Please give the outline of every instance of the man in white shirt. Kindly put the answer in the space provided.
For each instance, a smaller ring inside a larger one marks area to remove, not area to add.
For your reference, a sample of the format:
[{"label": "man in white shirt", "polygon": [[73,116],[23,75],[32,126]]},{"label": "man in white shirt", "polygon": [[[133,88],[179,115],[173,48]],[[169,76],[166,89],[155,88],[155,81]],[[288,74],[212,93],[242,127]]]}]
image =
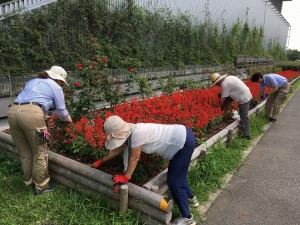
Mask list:
[{"label": "man in white shirt", "polygon": [[248,112],[249,114],[249,108],[252,97],[251,93],[249,89],[245,84],[245,83],[238,78],[237,77],[225,74],[226,75],[221,75],[217,73],[214,73],[211,77],[212,85],[210,86],[212,86],[216,85],[221,86],[222,90],[221,95],[222,108],[227,105],[234,100],[238,102],[239,108],[239,113],[241,121],[241,128],[243,135],[245,139],[250,140],[250,128],[249,117]]}]

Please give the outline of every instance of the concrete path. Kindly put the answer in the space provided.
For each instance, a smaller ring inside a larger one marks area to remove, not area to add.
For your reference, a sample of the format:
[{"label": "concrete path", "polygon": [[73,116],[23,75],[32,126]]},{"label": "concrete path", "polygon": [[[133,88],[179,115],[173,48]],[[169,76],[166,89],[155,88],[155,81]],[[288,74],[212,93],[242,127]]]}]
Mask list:
[{"label": "concrete path", "polygon": [[300,90],[298,90],[282,111],[277,121],[271,125],[247,158],[241,167],[207,212],[205,222],[199,222],[200,225],[300,225]]}]

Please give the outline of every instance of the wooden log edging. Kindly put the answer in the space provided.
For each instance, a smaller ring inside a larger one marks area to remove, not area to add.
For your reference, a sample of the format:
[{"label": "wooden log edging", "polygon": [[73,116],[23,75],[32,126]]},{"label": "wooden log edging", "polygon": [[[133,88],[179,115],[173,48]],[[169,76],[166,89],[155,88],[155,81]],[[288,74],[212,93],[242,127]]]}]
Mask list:
[{"label": "wooden log edging", "polygon": [[127,213],[128,209],[128,186],[126,185],[122,185],[120,188],[120,211],[124,213]]},{"label": "wooden log edging", "polygon": [[[63,165],[58,165],[54,163],[49,164],[51,178],[55,180],[60,183],[62,177],[68,179],[63,180],[63,184],[70,187],[75,188],[79,186],[91,190],[95,192],[99,192],[105,195],[109,199],[117,200],[119,203],[120,199],[120,194],[115,192],[112,186],[106,186],[100,182],[89,178],[72,171],[68,168],[61,166]],[[172,200],[169,204],[170,209],[168,213],[164,212],[158,208],[148,204],[140,199],[137,203],[137,200],[132,200],[136,198],[132,198],[128,200],[128,206],[142,212],[146,215],[158,220],[162,222],[171,222],[167,220],[169,220],[171,216],[171,208],[173,205]],[[57,176],[52,177],[53,173]],[[59,176],[58,180],[54,179]],[[151,193],[153,197],[153,193],[151,192]],[[129,191],[129,186],[128,189]]]},{"label": "wooden log edging", "polygon": [[[49,161],[61,166],[66,167],[70,170],[79,174],[85,177],[87,177],[113,189],[113,185],[112,176],[99,170],[94,169],[88,166],[73,160],[50,151],[47,151],[49,157]],[[152,192],[131,183],[127,183],[129,190],[129,196],[134,197],[132,198],[137,198],[154,207],[160,209],[165,212],[170,212],[173,204],[171,200],[168,204],[165,200],[161,195]]]}]

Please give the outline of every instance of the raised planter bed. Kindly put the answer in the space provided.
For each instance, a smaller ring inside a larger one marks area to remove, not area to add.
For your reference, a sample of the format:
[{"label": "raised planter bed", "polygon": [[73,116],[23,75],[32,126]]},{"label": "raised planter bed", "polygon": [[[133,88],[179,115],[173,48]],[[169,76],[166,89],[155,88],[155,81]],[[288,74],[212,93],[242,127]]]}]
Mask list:
[{"label": "raised planter bed", "polygon": [[[114,192],[113,185],[112,176],[99,170],[95,169],[71,159],[53,152],[51,151],[47,151],[48,156],[49,168],[51,179],[65,186],[75,188],[85,193],[101,193],[105,195],[110,203],[111,207],[115,209],[121,209],[123,200],[120,198],[121,194]],[[172,217],[173,200],[167,202],[164,195],[168,192],[168,187],[166,183],[167,169],[166,169],[141,187],[131,183],[127,183],[128,189],[128,207],[138,210],[141,214],[141,220],[148,224],[170,224]],[[205,155],[205,153],[212,145],[218,141],[226,141],[238,131],[239,119],[237,120],[196,148],[192,157],[192,161],[196,161],[201,155]],[[12,156],[17,157],[17,152],[15,146],[10,135],[0,131],[0,149],[5,151]],[[264,106],[264,102],[263,102],[250,111],[250,115],[258,111]],[[3,126],[3,130],[9,128]]]}]

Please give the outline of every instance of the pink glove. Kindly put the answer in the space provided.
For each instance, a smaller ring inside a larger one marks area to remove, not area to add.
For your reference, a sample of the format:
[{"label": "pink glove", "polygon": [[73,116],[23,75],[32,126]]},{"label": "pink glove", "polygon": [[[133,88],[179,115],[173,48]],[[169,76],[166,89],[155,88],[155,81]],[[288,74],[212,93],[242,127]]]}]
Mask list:
[{"label": "pink glove", "polygon": [[45,140],[49,139],[49,138],[51,135],[46,129],[43,133],[44,139],[47,139]]},{"label": "pink glove", "polygon": [[96,168],[97,168],[103,164],[103,159],[102,158],[96,161],[91,165]]},{"label": "pink glove", "polygon": [[114,175],[112,179],[113,179],[114,183],[113,185],[115,189],[115,192],[119,192],[119,186],[120,186],[128,182],[131,178],[129,178],[122,174],[123,175]]}]

